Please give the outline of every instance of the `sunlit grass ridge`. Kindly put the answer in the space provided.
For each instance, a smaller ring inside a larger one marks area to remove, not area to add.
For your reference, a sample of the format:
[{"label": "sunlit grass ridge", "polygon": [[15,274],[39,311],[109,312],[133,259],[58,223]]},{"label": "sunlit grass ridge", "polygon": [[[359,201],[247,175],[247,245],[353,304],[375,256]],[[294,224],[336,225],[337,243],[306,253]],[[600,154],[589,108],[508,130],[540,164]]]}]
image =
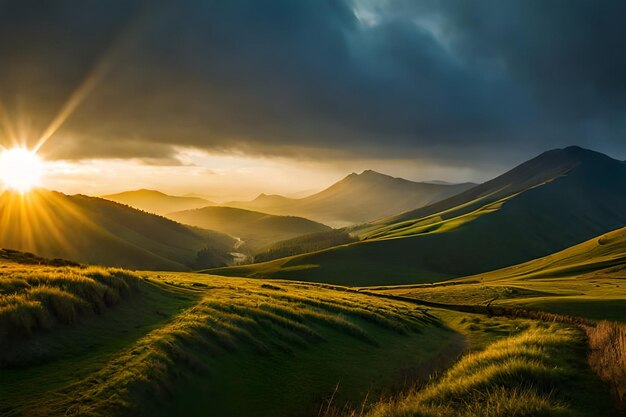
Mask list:
[{"label": "sunlit grass ridge", "polygon": [[581,332],[556,325],[546,327],[540,326],[527,330],[516,336],[506,338],[493,344],[483,351],[465,356],[439,379],[421,390],[417,390],[398,400],[383,401],[375,405],[366,417],[455,417],[562,416],[585,416],[602,415],[601,406],[594,411],[592,405],[584,403],[584,399],[576,400],[573,387],[581,388],[587,382],[577,368],[582,365],[575,362],[570,355],[572,347],[581,350]]},{"label": "sunlit grass ridge", "polygon": [[0,346],[30,336],[37,331],[76,321],[80,316],[89,312],[99,313],[105,308],[114,304],[137,288],[140,277],[133,273],[119,269],[92,267],[68,267],[60,268],[12,265],[9,264],[0,269]]},{"label": "sunlit grass ridge", "polygon": [[[312,285],[296,284],[266,283],[250,280],[233,280],[216,277],[201,288],[204,294],[197,303],[174,317],[166,324],[150,332],[120,353],[100,370],[16,414],[54,415],[62,410],[67,415],[96,416],[125,415],[152,415],[156,400],[176,389],[182,378],[211,373],[213,358],[234,352],[238,354],[265,357],[277,355],[291,355],[302,349],[329,343],[328,350],[339,340],[354,340],[357,346],[370,346],[377,349],[386,341],[380,335],[411,335],[426,339],[432,330],[437,329],[439,339],[448,331],[441,328],[441,322],[426,311],[406,303],[374,299],[364,295]],[[178,281],[174,279],[164,281],[171,286],[197,288],[197,282]]]}]

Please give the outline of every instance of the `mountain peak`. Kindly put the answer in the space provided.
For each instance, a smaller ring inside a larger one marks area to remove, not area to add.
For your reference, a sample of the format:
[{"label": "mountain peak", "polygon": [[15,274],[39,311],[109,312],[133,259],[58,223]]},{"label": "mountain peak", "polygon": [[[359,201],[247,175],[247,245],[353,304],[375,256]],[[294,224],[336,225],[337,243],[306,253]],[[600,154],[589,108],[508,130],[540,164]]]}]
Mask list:
[{"label": "mountain peak", "polygon": [[548,151],[543,154],[555,154],[566,155],[573,158],[579,159],[590,158],[614,159],[602,153],[592,150],[575,145],[574,145],[563,148],[559,148]]},{"label": "mountain peak", "polygon": [[395,179],[394,177],[384,174],[378,172],[370,169],[368,169],[358,173],[354,172],[345,177],[344,180],[384,180]]},{"label": "mountain peak", "polygon": [[516,172],[520,169],[531,168],[535,173],[557,169],[562,170],[569,170],[578,167],[611,167],[623,163],[602,153],[583,148],[579,146],[567,146],[569,147],[549,150],[517,167],[509,172]]}]

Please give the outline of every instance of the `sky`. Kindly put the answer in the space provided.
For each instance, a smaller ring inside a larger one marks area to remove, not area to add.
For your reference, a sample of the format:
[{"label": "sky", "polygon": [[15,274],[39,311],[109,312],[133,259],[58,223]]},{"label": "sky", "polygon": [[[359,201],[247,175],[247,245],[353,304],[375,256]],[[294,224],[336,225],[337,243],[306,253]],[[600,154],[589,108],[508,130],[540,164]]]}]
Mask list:
[{"label": "sky", "polygon": [[16,141],[37,148],[49,167],[44,186],[70,193],[104,194],[128,189],[152,188],[175,194],[196,193],[221,199],[250,198],[261,192],[298,196],[321,189],[350,173],[370,169],[414,180],[484,181],[548,149],[578,144],[626,160],[626,53],[625,1],[555,0],[457,1],[447,0],[56,0],[0,0],[0,144],[6,147]]}]

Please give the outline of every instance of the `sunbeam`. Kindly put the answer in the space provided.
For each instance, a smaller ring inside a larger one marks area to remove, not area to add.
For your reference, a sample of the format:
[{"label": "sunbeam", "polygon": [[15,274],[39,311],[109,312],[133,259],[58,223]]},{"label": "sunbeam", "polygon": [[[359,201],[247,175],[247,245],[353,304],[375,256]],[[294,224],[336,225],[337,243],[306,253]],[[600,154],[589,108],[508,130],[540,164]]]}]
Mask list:
[{"label": "sunbeam", "polygon": [[116,59],[129,45],[131,41],[135,38],[145,22],[145,14],[140,11],[132,16],[113,39],[110,44],[104,51],[94,65],[65,102],[39,138],[34,148],[36,152],[55,134],[92,92],[96,89],[103,79],[113,66]]}]

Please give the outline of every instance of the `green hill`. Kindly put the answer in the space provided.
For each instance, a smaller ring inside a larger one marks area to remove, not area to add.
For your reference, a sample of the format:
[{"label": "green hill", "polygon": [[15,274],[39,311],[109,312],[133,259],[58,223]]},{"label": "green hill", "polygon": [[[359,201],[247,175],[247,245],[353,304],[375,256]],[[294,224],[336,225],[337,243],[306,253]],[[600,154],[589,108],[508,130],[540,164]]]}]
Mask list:
[{"label": "green hill", "polygon": [[[135,273],[99,268],[62,268],[4,263],[0,269],[0,294],[16,293],[10,300],[0,296],[0,329],[7,336],[0,352],[0,414],[11,416],[139,416],[208,415],[273,417],[316,416],[324,399],[332,394],[336,402],[358,404],[368,391],[384,392],[419,370],[424,376],[454,359],[464,348],[463,336],[446,327],[430,310],[416,308],[412,305],[314,285],[235,279],[183,273]],[[50,326],[32,328],[30,336],[10,324],[6,306],[11,310],[51,316]],[[72,310],[73,316],[60,314]],[[108,295],[120,295],[108,301]],[[45,286],[47,298],[41,295]]]},{"label": "green hill", "polygon": [[572,315],[583,316],[594,319],[607,319],[626,322],[626,285],[624,285],[624,271],[626,267],[626,228],[620,228],[548,256],[505,268],[435,284],[377,287],[372,290],[448,304],[481,304],[490,303],[510,305]]},{"label": "green hill", "polygon": [[350,285],[377,285],[428,282],[476,274],[520,263],[550,254],[622,226],[626,225],[626,164],[602,154],[576,147],[547,152],[490,181],[451,198],[427,207],[354,228],[352,232],[360,235],[365,241],[318,252],[236,269],[221,269],[213,272],[222,274],[296,279],[340,283]]},{"label": "green hill", "polygon": [[229,254],[235,242],[232,238],[224,234],[188,227],[156,215],[146,213],[108,200],[80,195],[70,196],[61,193],[42,190],[36,190],[23,195],[7,192],[0,195],[0,247],[15,249],[36,253],[48,257],[64,258],[92,264],[142,269],[187,270],[210,265],[226,265],[230,260]]},{"label": "green hill", "polygon": [[[580,330],[560,324],[546,324],[524,319],[497,318],[426,307],[339,287],[284,281],[264,281],[186,273],[136,272],[94,267],[59,267],[32,255],[3,251],[0,266],[0,416],[191,416],[267,417],[360,415],[395,417],[408,410],[419,415],[436,416],[472,415],[472,409],[490,416],[527,415],[568,415],[603,416],[611,414],[609,392],[587,365],[585,337]],[[29,262],[34,259],[45,262],[40,266]],[[472,352],[457,360],[468,349]]]},{"label": "green hill", "polygon": [[358,240],[343,229],[331,229],[333,230],[303,235],[290,239],[274,243],[263,251],[254,256],[254,262],[262,262],[320,250],[345,244],[352,243]]},{"label": "green hill", "polygon": [[[503,280],[556,278],[567,277],[573,277],[595,272],[609,270],[620,271],[622,266],[626,266],[626,228],[621,228],[553,254],[518,265],[481,274],[478,277],[485,282]],[[467,277],[464,281],[476,279],[477,277]]]},{"label": "green hill", "polygon": [[183,211],[168,214],[167,217],[184,224],[222,232],[241,239],[249,251],[255,252],[275,242],[286,240],[302,235],[319,232],[330,231],[330,227],[304,218],[291,216],[279,216],[253,211],[229,207],[205,207],[199,209]]},{"label": "green hill", "polygon": [[274,214],[302,216],[337,227],[370,221],[403,211],[431,204],[469,189],[475,185],[470,183],[460,184],[441,184],[412,182],[401,178],[396,178],[373,171],[367,170],[359,174],[353,173],[323,191],[301,199],[290,199],[282,196],[262,194],[251,202],[230,202],[223,205],[261,211]]},{"label": "green hill", "polygon": [[214,205],[215,203],[203,198],[188,196],[171,196],[158,191],[142,189],[141,190],[129,191],[103,196],[102,198],[123,204],[148,212],[163,215],[173,212],[194,209]]}]

